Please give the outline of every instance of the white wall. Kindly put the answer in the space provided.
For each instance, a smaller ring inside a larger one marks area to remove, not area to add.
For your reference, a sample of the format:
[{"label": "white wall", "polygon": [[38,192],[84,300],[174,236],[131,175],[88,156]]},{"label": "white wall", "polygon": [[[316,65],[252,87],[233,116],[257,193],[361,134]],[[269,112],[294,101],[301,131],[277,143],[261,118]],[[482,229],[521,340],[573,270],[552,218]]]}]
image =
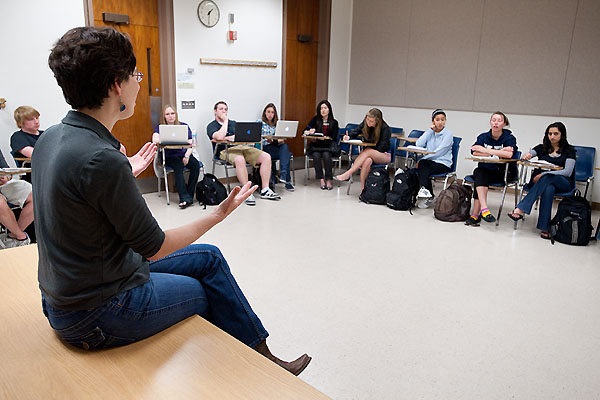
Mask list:
[{"label": "white wall", "polygon": [[[332,10],[329,96],[336,111],[340,125],[344,127],[347,122],[360,122],[369,108],[378,106],[383,112],[385,121],[392,126],[401,127],[408,132],[413,129],[424,129],[431,124],[431,110],[381,106],[383,105],[356,105],[348,103],[348,89],[352,14],[352,0],[332,0]],[[546,125],[556,121],[562,121],[567,128],[569,142],[576,145],[593,146],[600,150],[600,120],[588,118],[569,118],[554,116],[515,115],[508,116],[520,150],[525,151],[541,142]],[[470,154],[469,149],[479,133],[489,130],[490,113],[482,113],[446,110],[448,118],[446,126],[453,131],[455,135],[463,138],[461,145],[457,167],[457,173],[460,178],[472,173],[476,163],[463,159]],[[600,181],[593,188],[593,200],[600,203]],[[600,179],[600,171],[595,171],[595,181]],[[600,155],[596,155],[596,166],[600,166]],[[432,95],[432,105],[436,101]],[[341,119],[342,114],[346,119]]]},{"label": "white wall", "polygon": [[[194,84],[194,89],[178,88],[176,94],[180,120],[187,122],[197,133],[200,146],[199,154],[209,173],[212,166],[212,148],[206,133],[206,125],[214,119],[213,107],[216,102],[222,100],[228,103],[230,119],[241,121],[254,121],[259,119],[266,104],[272,102],[280,109],[281,92],[282,32],[282,0],[222,0],[218,2],[221,16],[217,26],[207,29],[197,18],[198,0],[174,0],[175,52],[175,67],[177,73],[185,73],[188,68],[195,68],[190,81]],[[277,68],[227,66],[211,66],[200,63],[200,58],[263,61],[277,62]],[[228,21],[228,13],[235,13],[235,22],[231,27],[238,32],[238,40],[234,42],[227,41]],[[181,110],[181,100],[195,100],[195,110]],[[217,176],[225,176],[221,167],[216,170]]]},{"label": "white wall", "polygon": [[31,105],[40,112],[40,122],[42,131],[59,122],[70,108],[66,103],[53,75],[47,64],[50,50],[56,41],[70,28],[84,25],[83,0],[64,0],[59,3],[36,0],[22,0],[18,1],[3,2],[0,14],[0,22],[4,35],[2,42],[2,74],[0,80],[0,96],[7,99],[6,109],[0,110],[0,148],[8,163],[14,165],[10,152],[10,136],[18,129],[13,117],[14,110],[21,105]]}]

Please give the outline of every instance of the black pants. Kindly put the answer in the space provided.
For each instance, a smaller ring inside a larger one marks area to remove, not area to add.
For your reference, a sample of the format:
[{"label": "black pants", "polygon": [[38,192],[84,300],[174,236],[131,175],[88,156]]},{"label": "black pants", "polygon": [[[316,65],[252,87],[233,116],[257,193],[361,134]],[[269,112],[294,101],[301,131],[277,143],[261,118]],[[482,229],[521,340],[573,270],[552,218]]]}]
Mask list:
[{"label": "black pants", "polygon": [[[185,201],[192,204],[199,175],[199,163],[192,154],[190,157],[187,166],[184,167],[183,162],[181,157],[168,157],[165,162],[168,167],[173,168],[176,186],[179,196],[180,203]],[[188,168],[190,172],[187,185],[186,185],[183,172],[184,168]]]},{"label": "black pants", "polygon": [[417,170],[420,186],[427,188],[432,195],[433,193],[433,187],[430,178],[431,175],[440,174],[450,172],[451,168],[444,165],[428,159],[421,159],[418,164]]},{"label": "black pants", "polygon": [[[316,179],[320,179],[333,180],[333,170],[332,153],[328,151],[315,151],[311,154],[313,159]],[[324,169],[324,176],[323,173],[323,167]]]},{"label": "black pants", "polygon": [[[491,169],[478,167],[473,171],[474,179],[474,183],[475,189],[480,186],[488,187],[490,183],[504,183],[504,176],[505,172],[504,167],[497,169]],[[507,177],[508,182],[514,181],[517,175],[517,171],[510,168],[509,169]],[[478,195],[476,189],[473,192],[473,198],[478,200]]]}]

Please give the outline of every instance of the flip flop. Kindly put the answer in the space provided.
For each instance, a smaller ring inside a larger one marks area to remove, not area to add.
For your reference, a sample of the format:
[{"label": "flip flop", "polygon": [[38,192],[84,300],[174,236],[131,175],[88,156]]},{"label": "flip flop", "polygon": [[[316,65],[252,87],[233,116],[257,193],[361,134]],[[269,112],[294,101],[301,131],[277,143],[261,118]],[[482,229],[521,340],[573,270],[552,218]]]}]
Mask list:
[{"label": "flip flop", "polygon": [[180,203],[179,202],[179,207],[180,209],[184,209],[190,206],[192,204],[185,201],[184,201]]},{"label": "flip flop", "polygon": [[544,239],[549,240],[551,239],[549,232],[542,231],[540,234],[540,237]]}]

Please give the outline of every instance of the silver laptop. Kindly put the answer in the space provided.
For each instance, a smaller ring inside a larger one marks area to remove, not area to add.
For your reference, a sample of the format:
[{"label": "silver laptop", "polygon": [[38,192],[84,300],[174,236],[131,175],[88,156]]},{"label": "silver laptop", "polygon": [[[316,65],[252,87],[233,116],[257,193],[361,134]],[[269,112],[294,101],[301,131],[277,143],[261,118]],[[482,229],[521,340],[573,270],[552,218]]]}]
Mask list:
[{"label": "silver laptop", "polygon": [[298,121],[294,121],[278,120],[276,127],[275,136],[282,137],[295,137],[297,133]]},{"label": "silver laptop", "polygon": [[160,144],[165,145],[172,145],[189,144],[188,139],[188,125],[159,125],[159,132]]}]

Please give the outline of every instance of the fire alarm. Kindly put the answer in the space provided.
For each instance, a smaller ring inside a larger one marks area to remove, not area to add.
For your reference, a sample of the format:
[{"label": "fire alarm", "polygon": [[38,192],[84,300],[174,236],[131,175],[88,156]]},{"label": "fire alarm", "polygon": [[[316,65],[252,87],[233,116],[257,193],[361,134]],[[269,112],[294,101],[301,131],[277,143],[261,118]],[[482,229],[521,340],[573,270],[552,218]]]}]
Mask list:
[{"label": "fire alarm", "polygon": [[234,41],[237,40],[237,31],[230,31],[232,30],[228,31],[228,38],[230,41]]}]

